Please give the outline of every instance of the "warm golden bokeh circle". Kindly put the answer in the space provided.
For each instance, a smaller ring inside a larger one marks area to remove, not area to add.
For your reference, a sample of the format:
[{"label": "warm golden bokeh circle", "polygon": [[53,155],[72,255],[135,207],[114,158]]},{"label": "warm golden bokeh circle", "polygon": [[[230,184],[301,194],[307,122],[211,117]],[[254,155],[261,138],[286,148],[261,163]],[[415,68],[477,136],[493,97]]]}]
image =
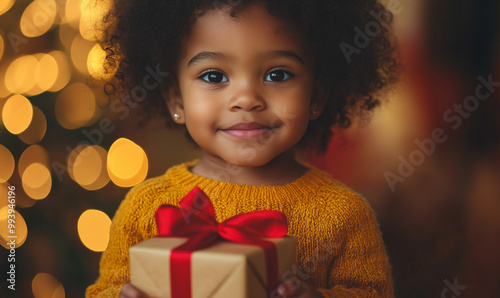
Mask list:
[{"label": "warm golden bokeh circle", "polygon": [[[0,61],[2,57],[4,52],[5,44],[5,43],[1,34],[0,33]],[[1,30],[0,32],[1,33]]]},{"label": "warm golden bokeh circle", "polygon": [[82,0],[68,0],[66,1],[65,12],[65,19],[68,24],[74,29],[77,30],[79,29],[79,25],[82,12],[81,6],[82,2]]},{"label": "warm golden bokeh circle", "polygon": [[78,145],[70,152],[67,158],[67,165],[68,173],[72,179],[76,182],[76,181],[75,177],[73,173],[73,169],[79,165],[76,161],[80,153],[88,147],[90,147],[87,145]]},{"label": "warm golden bokeh circle", "polygon": [[9,180],[14,170],[15,166],[15,160],[12,154],[9,149],[8,149],[4,146],[0,144],[0,166],[1,164],[0,171],[0,183],[4,183]]},{"label": "warm golden bokeh circle", "polygon": [[107,73],[103,66],[105,65],[106,59],[106,53],[99,44],[96,44],[91,50],[88,56],[87,64],[88,70],[90,74],[93,78],[106,80],[111,78],[115,74],[112,72]]},{"label": "warm golden bokeh circle", "polygon": [[4,0],[0,1],[0,15],[4,14],[6,12],[12,7],[15,2],[15,0]]},{"label": "warm golden bokeh circle", "polygon": [[110,179],[107,173],[106,167],[107,153],[105,149],[99,146],[96,145],[92,146],[87,146],[78,153],[72,165],[72,177],[79,185],[88,190],[96,190],[102,188],[108,183]]},{"label": "warm golden bokeh circle", "polygon": [[54,23],[57,11],[56,4],[54,0],[35,0],[28,5],[24,11],[21,17],[20,23],[20,27],[23,34],[28,37],[35,37],[40,36],[47,32],[51,28]]},{"label": "warm golden bokeh circle", "polygon": [[73,172],[74,180],[81,185],[89,185],[93,183],[98,177],[102,171],[101,166],[102,162],[101,158],[96,149],[93,148],[93,146],[88,146],[77,155],[73,168]]},{"label": "warm golden bokeh circle", "polygon": [[40,73],[39,63],[37,59],[32,55],[25,55],[17,58],[11,62],[7,69],[5,77],[5,85],[8,91],[12,93],[24,94],[34,88],[41,74]]},{"label": "warm golden bokeh circle", "polygon": [[89,75],[87,63],[89,54],[91,50],[96,44],[96,42],[86,40],[79,35],[76,35],[72,42],[70,51],[71,55],[71,59],[76,69],[81,73],[85,75]]},{"label": "warm golden bokeh circle", "polygon": [[[0,63],[0,99],[6,98],[10,96],[13,93],[9,91],[5,84],[6,79],[6,75],[9,65],[8,63]],[[0,103],[3,103],[2,102],[2,100],[0,100]],[[2,62],[1,59],[0,62]],[[1,106],[3,104],[1,104],[0,105]]]},{"label": "warm golden bokeh circle", "polygon": [[146,178],[148,170],[148,160],[144,151],[141,147],[130,140],[125,138],[120,138],[114,142],[109,150],[107,168],[109,176],[116,185],[123,187],[128,187],[133,186],[141,182]]},{"label": "warm golden bokeh circle", "polygon": [[49,169],[44,165],[40,163],[33,163],[27,167],[24,171],[22,175],[22,185],[25,193],[33,199],[38,200],[44,199],[49,194],[52,187],[52,178]]},{"label": "warm golden bokeh circle", "polygon": [[[12,248],[7,244],[13,239],[15,239],[15,248],[17,248],[24,244],[28,233],[28,229],[25,221],[23,217],[19,212],[19,210],[15,209],[15,229],[12,229],[14,233],[10,233],[10,230],[8,224],[9,206],[7,205],[0,208],[0,243],[4,248],[8,249]],[[15,237],[16,238],[10,238]]]},{"label": "warm golden bokeh circle", "polygon": [[4,125],[7,130],[13,134],[17,134],[21,133],[28,128],[32,120],[33,114],[33,108],[31,102],[25,97],[21,95],[17,94],[10,97],[6,102],[2,110],[2,118]]},{"label": "warm golden bokeh circle", "polygon": [[65,298],[65,293],[64,288],[60,282],[60,281],[50,274],[46,273],[39,273],[32,279],[32,290],[34,298]]},{"label": "warm golden bokeh circle", "polygon": [[82,83],[75,83],[68,86],[60,92],[56,100],[55,109],[57,121],[66,129],[75,129],[87,125],[93,118],[97,108],[95,96],[92,90],[86,85]]},{"label": "warm golden bokeh circle", "polygon": [[34,75],[34,85],[28,85],[32,88],[28,89],[18,88],[18,92],[21,91],[28,96],[32,96],[40,94],[52,88],[56,82],[58,78],[59,74],[59,67],[57,62],[55,58],[49,54],[41,53],[31,55],[37,60],[37,63],[33,65],[34,68],[30,70],[28,69],[25,71],[31,71]]},{"label": "warm golden bokeh circle", "polygon": [[53,87],[57,80],[59,73],[59,69],[58,64],[54,57],[49,54],[41,53],[32,55],[37,59],[38,62],[36,66],[35,73],[39,73],[34,86],[29,90],[26,91],[26,95],[31,96],[37,95],[46,91]]},{"label": "warm golden bokeh circle", "polygon": [[94,41],[98,39],[100,31],[95,29],[99,27],[100,23],[105,15],[109,10],[110,4],[109,0],[94,1],[90,0],[82,0],[81,9],[81,16],[79,26],[79,30],[82,37],[88,40]]},{"label": "warm golden bokeh circle", "polygon": [[51,92],[55,92],[59,91],[65,87],[68,83],[71,78],[71,74],[72,74],[69,62],[64,52],[60,51],[52,51],[48,54],[54,58],[57,63],[58,71],[58,75],[52,87],[47,90]]},{"label": "warm golden bokeh circle", "polygon": [[50,161],[48,153],[46,149],[39,145],[35,144],[27,148],[21,155],[18,162],[18,172],[20,177],[22,177],[26,168],[30,165],[34,163],[39,163],[43,165],[49,169]]},{"label": "warm golden bokeh circle", "polygon": [[93,209],[89,209],[82,213],[78,221],[78,233],[81,240],[84,245],[89,249],[93,251],[99,252],[104,251],[107,247],[109,239],[109,233],[111,224],[111,220],[104,212],[97,210]]},{"label": "warm golden bokeh circle", "polygon": [[37,143],[41,141],[45,135],[47,128],[47,123],[46,118],[42,111],[37,107],[33,106],[33,117],[31,122],[27,129],[22,132],[18,136],[23,142],[30,145]]}]

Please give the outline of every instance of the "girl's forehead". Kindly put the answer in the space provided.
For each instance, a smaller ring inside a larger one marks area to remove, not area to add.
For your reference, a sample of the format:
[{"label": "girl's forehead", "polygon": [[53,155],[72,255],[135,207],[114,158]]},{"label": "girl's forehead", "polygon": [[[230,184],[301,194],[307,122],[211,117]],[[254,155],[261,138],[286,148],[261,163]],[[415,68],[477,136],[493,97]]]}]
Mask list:
[{"label": "girl's forehead", "polygon": [[232,6],[226,6],[206,11],[202,16],[198,17],[195,23],[195,26],[200,27],[205,27],[208,29],[222,29],[219,27],[237,27],[237,25],[249,25],[253,27],[268,31],[271,30],[275,30],[275,33],[285,34],[288,31],[292,31],[292,25],[284,22],[284,21],[276,16],[271,15],[265,6],[264,2],[258,1],[245,5],[237,14],[232,16],[231,14]]},{"label": "girl's forehead", "polygon": [[296,51],[306,55],[307,48],[304,36],[298,28],[289,22],[285,22],[279,18],[270,14],[263,3],[259,1],[247,5],[235,16],[230,15],[231,8],[227,6],[220,8],[208,10],[201,16],[197,18],[190,31],[190,33],[185,39],[186,53],[189,57],[190,52],[195,52],[201,50],[207,50],[206,47],[221,47],[234,52],[245,51],[262,48],[263,49],[276,47],[276,50],[284,49]]}]

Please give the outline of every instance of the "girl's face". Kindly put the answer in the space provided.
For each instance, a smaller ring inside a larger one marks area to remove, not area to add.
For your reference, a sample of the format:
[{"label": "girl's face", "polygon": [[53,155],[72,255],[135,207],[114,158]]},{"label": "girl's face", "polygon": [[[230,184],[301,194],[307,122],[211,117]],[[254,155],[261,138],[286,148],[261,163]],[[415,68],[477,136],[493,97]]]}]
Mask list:
[{"label": "girl's face", "polygon": [[185,123],[190,134],[197,144],[204,149],[204,153],[238,166],[263,166],[279,155],[288,151],[301,139],[312,116],[311,109],[311,97],[313,81],[312,59],[299,32],[269,14],[263,4],[256,3],[247,7],[235,19],[229,15],[229,9],[211,10],[197,19],[190,34],[185,40],[185,52],[178,65],[178,88],[173,88],[170,92],[168,104],[171,114],[177,113],[181,116],[176,122]]}]

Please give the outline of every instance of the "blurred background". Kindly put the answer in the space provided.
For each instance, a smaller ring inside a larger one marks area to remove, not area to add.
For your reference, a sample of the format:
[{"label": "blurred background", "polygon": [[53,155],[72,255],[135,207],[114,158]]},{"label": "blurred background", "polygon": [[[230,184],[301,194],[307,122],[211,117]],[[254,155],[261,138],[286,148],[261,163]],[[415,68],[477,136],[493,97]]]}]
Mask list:
[{"label": "blurred background", "polygon": [[[394,14],[394,26],[404,70],[400,83],[386,95],[370,121],[362,119],[346,130],[336,130],[327,155],[319,156],[307,152],[301,157],[307,162],[326,171],[366,197],[377,214],[392,266],[396,297],[500,297],[500,120],[497,116],[500,106],[500,6],[498,0],[420,0],[383,0]],[[0,0],[0,211],[1,277],[0,297],[83,297],[86,287],[97,278],[100,255],[107,245],[110,223],[119,203],[130,188],[150,177],[163,174],[169,166],[197,158],[200,152],[188,142],[180,131],[167,130],[162,119],[154,119],[145,126],[138,126],[133,106],[124,106],[117,112],[96,82],[106,76],[101,67],[105,54],[96,43],[93,27],[106,10],[106,1],[76,0]],[[15,228],[9,227],[9,189],[15,187]],[[15,292],[8,289],[10,264],[15,264]],[[9,261],[9,241],[16,239],[15,261]]]}]

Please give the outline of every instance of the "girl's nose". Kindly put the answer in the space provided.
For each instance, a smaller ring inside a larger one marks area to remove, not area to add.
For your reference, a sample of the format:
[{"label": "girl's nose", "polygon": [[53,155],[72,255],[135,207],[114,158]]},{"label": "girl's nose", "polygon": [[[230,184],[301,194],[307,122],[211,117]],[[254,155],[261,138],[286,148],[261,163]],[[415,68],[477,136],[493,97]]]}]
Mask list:
[{"label": "girl's nose", "polygon": [[243,86],[237,87],[234,94],[231,99],[229,103],[229,109],[232,111],[242,110],[249,111],[258,111],[262,110],[266,108],[265,100],[260,93],[257,87],[250,84],[246,84]]}]

